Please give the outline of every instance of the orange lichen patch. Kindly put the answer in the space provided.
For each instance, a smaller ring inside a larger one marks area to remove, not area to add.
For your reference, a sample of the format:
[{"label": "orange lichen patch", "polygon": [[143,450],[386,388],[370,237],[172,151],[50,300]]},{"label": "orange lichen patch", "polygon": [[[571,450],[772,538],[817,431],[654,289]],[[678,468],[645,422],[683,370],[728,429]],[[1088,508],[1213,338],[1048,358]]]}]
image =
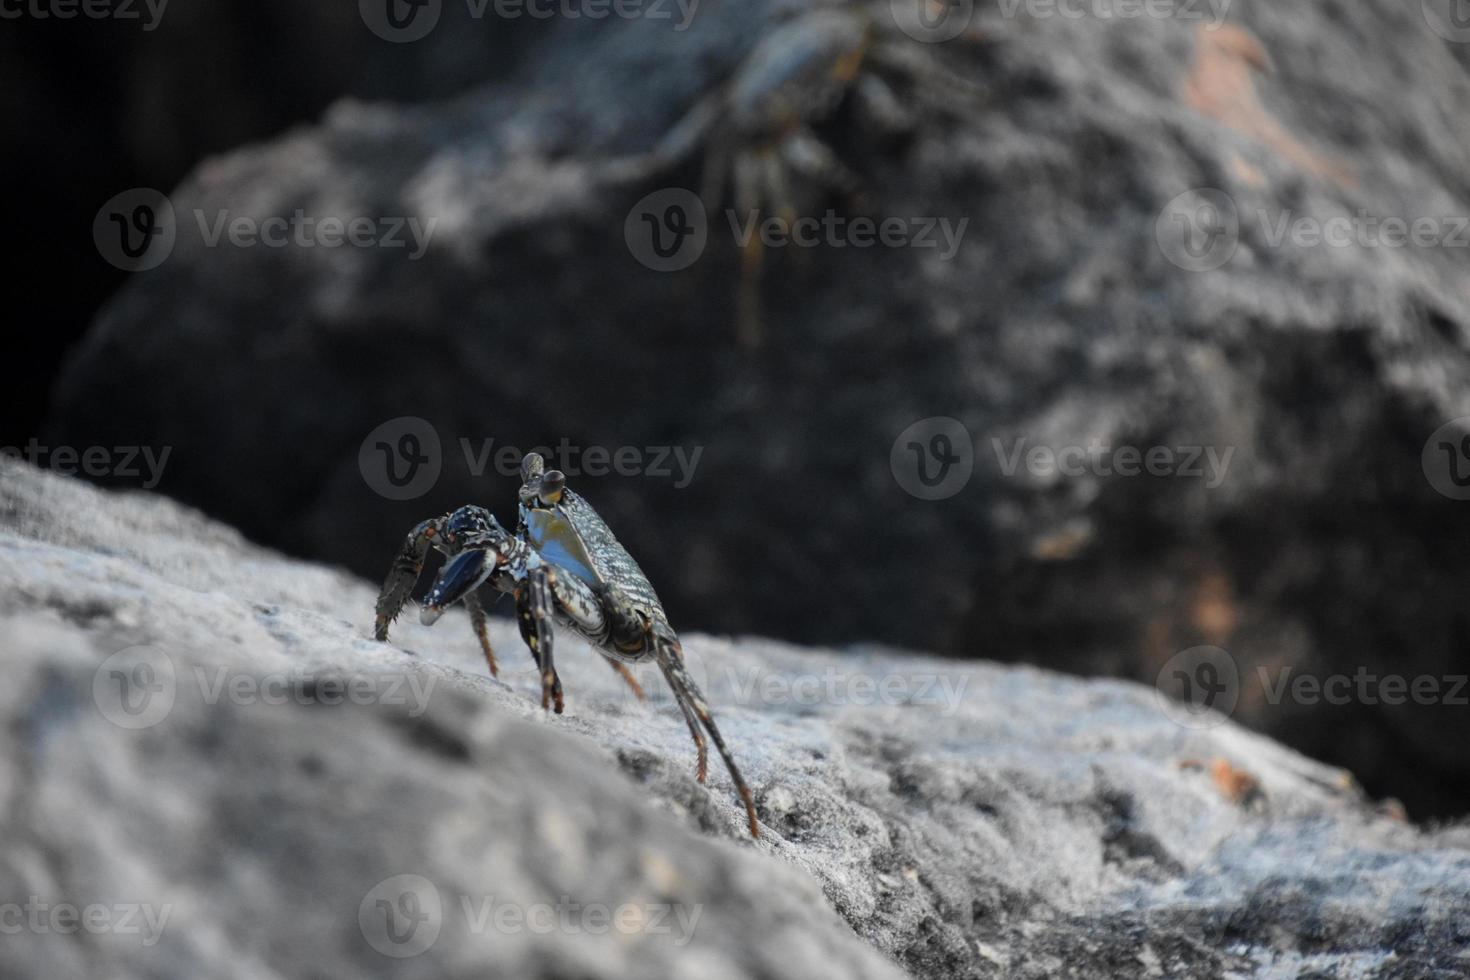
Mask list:
[{"label": "orange lichen patch", "polygon": [[1207,645],[1224,646],[1233,634],[1239,622],[1239,611],[1233,597],[1233,590],[1229,579],[1221,570],[1208,570],[1198,581],[1191,599],[1189,614],[1191,624]]},{"label": "orange lichen patch", "polygon": [[1335,181],[1345,186],[1353,186],[1356,182],[1346,167],[1308,148],[1295,138],[1263,105],[1256,90],[1256,74],[1272,70],[1270,59],[1260,42],[1249,32],[1235,25],[1225,25],[1212,30],[1203,24],[1195,33],[1195,58],[1180,95],[1185,104],[1206,116],[1262,144],[1301,169]]},{"label": "orange lichen patch", "polygon": [[[1235,767],[1225,758],[1217,757],[1209,764],[1208,769],[1213,784],[1219,793],[1230,802],[1240,805],[1246,805],[1264,796],[1259,780],[1249,772]],[[1199,760],[1185,759],[1178,763],[1180,769],[1190,771],[1204,771],[1207,767]]]},{"label": "orange lichen patch", "polygon": [[1261,795],[1261,788],[1259,780],[1247,771],[1236,768],[1225,758],[1216,758],[1211,765],[1210,774],[1217,789],[1226,799],[1238,804],[1247,803]]}]

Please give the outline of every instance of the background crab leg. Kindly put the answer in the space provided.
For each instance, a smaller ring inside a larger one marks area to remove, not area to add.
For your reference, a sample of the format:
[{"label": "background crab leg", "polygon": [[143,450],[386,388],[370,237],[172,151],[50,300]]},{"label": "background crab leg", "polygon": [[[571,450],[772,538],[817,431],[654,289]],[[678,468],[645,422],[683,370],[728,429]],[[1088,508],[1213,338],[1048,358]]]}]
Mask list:
[{"label": "background crab leg", "polygon": [[622,679],[627,683],[639,701],[647,701],[647,696],[640,683],[626,665],[617,660],[604,656],[603,658]]},{"label": "background crab leg", "polygon": [[737,153],[733,170],[738,218],[749,223],[741,253],[741,275],[737,306],[737,338],[742,347],[753,348],[760,346],[762,334],[761,276],[764,257],[764,246],[759,228],[764,164],[758,152]]}]

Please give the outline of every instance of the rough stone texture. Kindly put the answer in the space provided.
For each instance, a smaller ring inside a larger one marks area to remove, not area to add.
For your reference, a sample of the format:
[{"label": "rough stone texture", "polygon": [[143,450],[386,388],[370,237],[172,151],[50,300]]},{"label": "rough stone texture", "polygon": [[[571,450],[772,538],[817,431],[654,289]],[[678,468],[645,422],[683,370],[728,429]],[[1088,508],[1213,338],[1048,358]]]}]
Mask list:
[{"label": "rough stone texture", "polygon": [[[623,245],[628,208],[659,186],[698,186],[696,159],[629,183],[606,161],[644,152],[771,27],[764,3],[708,4],[688,31],[632,20],[556,32],[501,82],[450,103],[409,107],[341,103],[319,127],[207,163],[174,196],[178,208],[249,215],[415,215],[440,219],[427,255],[407,262],[403,250],[211,248],[185,233],[167,264],[133,282],[103,314],[58,389],[52,434],[58,443],[172,445],[175,453],[161,490],[214,511],[263,542],[375,574],[397,528],[461,502],[510,500],[510,480],[472,475],[458,444],[702,447],[696,479],[684,490],[656,478],[583,481],[614,527],[637,529],[637,553],[680,622],[826,642],[864,640],[1153,679],[1173,652],[1204,642],[1228,648],[1241,672],[1238,717],[1360,772],[1375,792],[1402,796],[1416,815],[1466,810],[1470,717],[1458,707],[1269,703],[1261,673],[1453,675],[1470,636],[1461,595],[1470,560],[1468,511],[1427,484],[1418,457],[1433,430],[1470,410],[1466,248],[1308,247],[1270,240],[1281,218],[1355,215],[1445,218],[1470,213],[1470,90],[1463,49],[1433,33],[1417,3],[1240,0],[1218,31],[1182,20],[1004,16],[1005,5],[979,4],[972,33],[919,53],[988,90],[952,118],[924,109],[907,139],[869,137],[845,107],[820,131],[865,179],[870,214],[970,219],[961,250],[947,263],[932,249],[822,249],[769,255],[765,292],[770,344],[752,355],[732,343],[738,252],[718,215],[704,257],[679,275],[644,270]],[[992,439],[1006,448],[1025,445],[1204,446],[1234,453],[1225,479],[1006,475]],[[445,443],[444,474],[428,496],[398,504],[371,493],[358,469],[358,448],[375,425],[405,414],[430,419]],[[960,418],[975,440],[975,476],[958,496],[930,504],[907,496],[890,473],[889,450],[906,425],[932,415]],[[1190,273],[1169,262],[1155,235],[1167,202],[1200,186],[1228,191],[1243,222],[1238,250],[1221,270]]]},{"label": "rough stone texture", "polygon": [[[6,935],[0,969],[8,977],[704,976],[1003,977],[1470,977],[1470,838],[1464,827],[1425,832],[1369,808],[1348,777],[1225,721],[1197,729],[1174,724],[1151,690],[1121,681],[1071,679],[1030,668],[948,662],[868,648],[839,651],[688,635],[687,650],[756,791],[764,838],[750,842],[722,771],[704,789],[692,780],[692,747],[671,702],[633,703],[583,644],[562,642],[568,714],[543,717],[533,675],[507,623],[493,625],[503,677],[488,678],[464,616],[453,612],[432,630],[402,622],[391,646],[369,640],[373,589],[348,574],[285,559],[174,503],[140,494],[113,495],[11,463],[0,463],[0,626],[8,678],[0,697],[0,901],[147,904],[170,912],[156,945],[131,935]],[[581,903],[670,903],[699,916],[688,935],[512,932],[474,926],[481,905],[555,903],[563,897]],[[438,940],[418,956],[389,960],[368,943],[358,908],[382,880],[418,874],[442,899]],[[146,644],[173,665],[172,710],[138,731],[117,727],[107,657]],[[287,704],[262,703],[236,684],[294,678]],[[328,704],[334,678],[380,693],[377,705]],[[221,676],[240,694],[209,698]]]}]

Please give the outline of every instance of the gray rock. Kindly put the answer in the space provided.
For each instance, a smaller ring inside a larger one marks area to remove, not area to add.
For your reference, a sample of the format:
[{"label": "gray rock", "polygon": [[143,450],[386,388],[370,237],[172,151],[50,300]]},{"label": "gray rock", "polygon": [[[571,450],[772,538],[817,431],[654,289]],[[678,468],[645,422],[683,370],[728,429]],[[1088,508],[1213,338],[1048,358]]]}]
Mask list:
[{"label": "gray rock", "polygon": [[[533,671],[509,624],[493,624],[502,676],[489,678],[464,615],[454,611],[431,630],[403,620],[389,645],[370,641],[373,588],[348,574],[283,558],[176,504],[144,494],[114,494],[0,461],[0,628],[8,671],[0,696],[0,902],[103,907],[99,927],[73,936],[29,925],[0,944],[0,972],[13,977],[661,976],[1048,977],[1470,977],[1470,836],[1464,827],[1425,832],[1368,807],[1346,773],[1309,760],[1221,717],[1172,714],[1149,688],[984,663],[962,665],[875,648],[812,650],[755,638],[686,637],[687,652],[756,791],[764,837],[752,843],[723,772],[697,785],[686,731],[667,697],[635,703],[583,643],[562,642],[567,714],[542,715]],[[426,917],[401,945],[390,940],[380,901]],[[125,905],[142,905],[162,931],[123,932]],[[623,913],[626,935],[587,909]]]}]

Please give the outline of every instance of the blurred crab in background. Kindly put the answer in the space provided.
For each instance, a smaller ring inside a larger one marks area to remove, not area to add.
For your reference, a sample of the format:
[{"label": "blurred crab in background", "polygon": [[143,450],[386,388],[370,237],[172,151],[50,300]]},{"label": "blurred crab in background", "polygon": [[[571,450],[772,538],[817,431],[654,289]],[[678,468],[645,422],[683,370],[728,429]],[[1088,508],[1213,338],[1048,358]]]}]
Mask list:
[{"label": "blurred crab in background", "polygon": [[[899,138],[915,129],[917,107],[953,116],[980,104],[984,88],[941,65],[930,45],[898,30],[891,18],[881,26],[868,6],[843,3],[806,8],[783,17],[755,46],[725,85],[700,100],[665,136],[652,155],[662,165],[684,158],[702,144],[705,154],[701,198],[708,214],[718,210],[727,186],[733,185],[733,205],[740,220],[758,222],[767,210],[788,228],[814,198],[835,192],[857,201],[863,182],[812,128],[832,120],[847,106],[867,138]],[[762,341],[760,286],[764,244],[753,223],[743,243],[736,335],[743,346],[756,348]]]}]

